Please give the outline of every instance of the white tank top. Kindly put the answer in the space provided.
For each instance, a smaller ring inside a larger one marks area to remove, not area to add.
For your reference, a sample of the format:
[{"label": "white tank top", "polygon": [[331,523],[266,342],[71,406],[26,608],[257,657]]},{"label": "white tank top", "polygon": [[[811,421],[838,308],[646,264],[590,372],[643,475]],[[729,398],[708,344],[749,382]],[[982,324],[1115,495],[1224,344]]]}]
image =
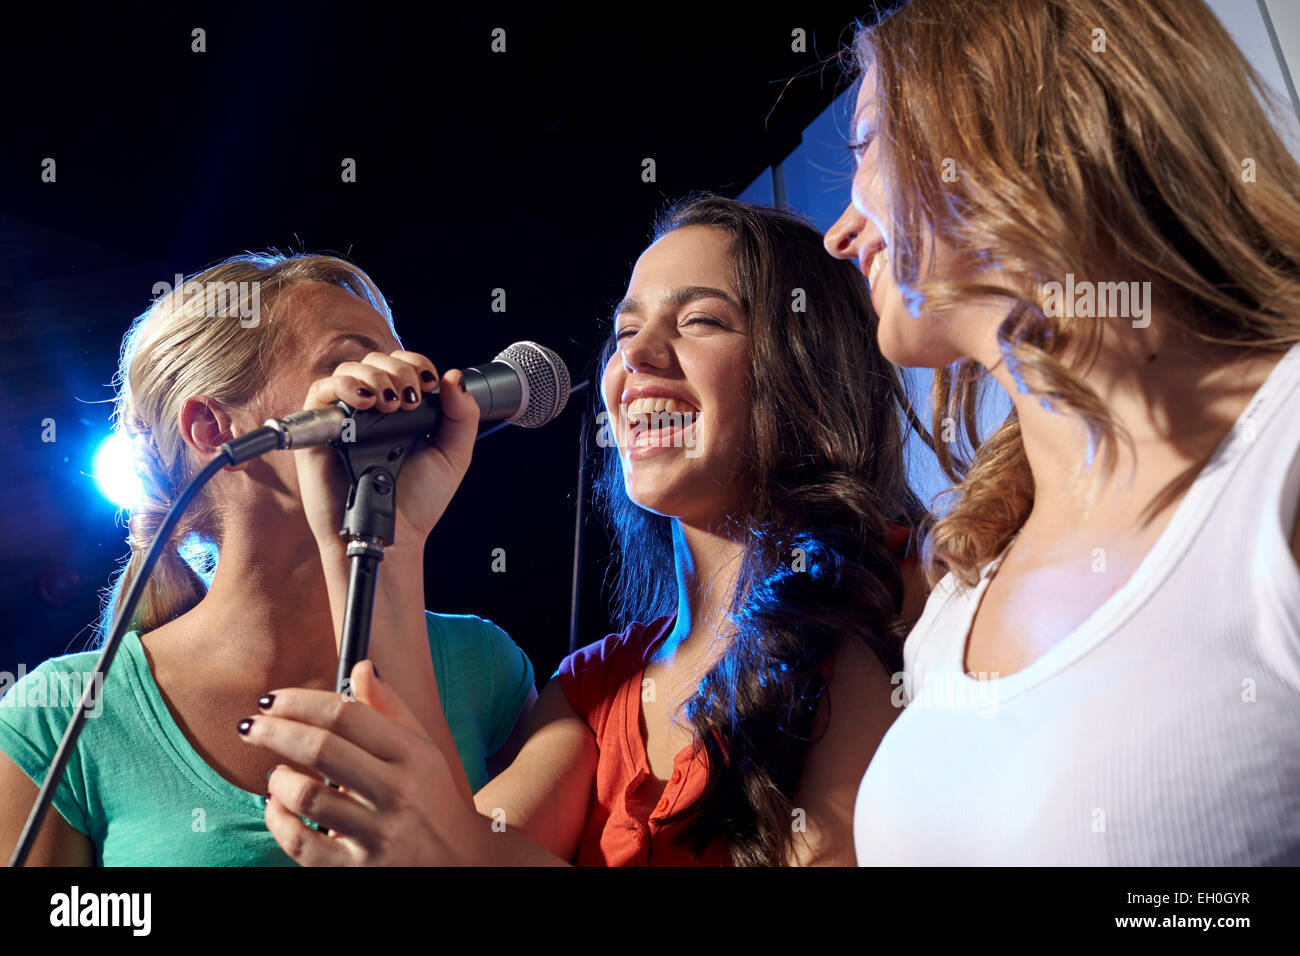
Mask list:
[{"label": "white tank top", "polygon": [[905,675],[895,694],[909,703],[885,736],[859,787],[853,820],[859,865],[1300,865],[1300,575],[1289,544],[1300,498],[1300,343],[1276,365],[1187,493],[1133,577],[1062,641],[1025,669],[998,680],[976,680],[963,670],[965,644],[977,605],[1002,555],[985,565],[975,588],[959,589],[951,573],[938,583],[904,647]]}]

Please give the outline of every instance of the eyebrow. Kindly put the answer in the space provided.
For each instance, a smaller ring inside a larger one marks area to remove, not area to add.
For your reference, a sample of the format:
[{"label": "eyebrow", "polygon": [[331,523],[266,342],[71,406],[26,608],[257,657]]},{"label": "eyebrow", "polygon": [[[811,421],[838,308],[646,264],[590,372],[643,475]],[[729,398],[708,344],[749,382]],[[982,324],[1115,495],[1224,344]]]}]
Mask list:
[{"label": "eyebrow", "polygon": [[[670,291],[660,298],[660,302],[667,307],[678,309],[693,301],[704,298],[720,298],[739,311],[744,311],[741,306],[729,293],[716,288],[704,286],[688,286]],[[622,313],[638,313],[643,311],[643,303],[635,297],[626,297],[614,308],[613,317],[615,321]]]}]

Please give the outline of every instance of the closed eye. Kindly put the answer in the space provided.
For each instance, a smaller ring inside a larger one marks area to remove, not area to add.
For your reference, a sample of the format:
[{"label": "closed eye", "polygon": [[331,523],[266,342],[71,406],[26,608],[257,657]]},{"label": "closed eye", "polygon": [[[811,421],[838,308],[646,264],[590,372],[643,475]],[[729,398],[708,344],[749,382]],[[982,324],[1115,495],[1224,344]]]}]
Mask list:
[{"label": "closed eye", "polygon": [[856,159],[860,159],[865,153],[874,139],[876,134],[872,133],[859,140],[848,142],[847,147]]},{"label": "closed eye", "polygon": [[[722,328],[726,328],[725,324],[716,319],[706,316],[693,316],[683,324],[690,325],[701,322]],[[634,334],[637,330],[633,328],[625,328],[615,333],[614,340],[620,340],[630,334]]]}]

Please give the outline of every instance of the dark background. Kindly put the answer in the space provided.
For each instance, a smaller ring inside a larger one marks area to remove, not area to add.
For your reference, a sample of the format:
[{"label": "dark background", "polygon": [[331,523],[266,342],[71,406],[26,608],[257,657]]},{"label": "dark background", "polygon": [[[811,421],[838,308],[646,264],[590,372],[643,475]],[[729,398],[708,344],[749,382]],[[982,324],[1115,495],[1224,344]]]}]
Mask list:
[{"label": "dark background", "polygon": [[[3,524],[0,670],[89,647],[100,595],[126,553],[124,520],[93,486],[90,455],[108,431],[112,379],[122,335],[149,303],[152,286],[250,249],[343,253],[369,273],[388,297],[404,344],[445,368],[485,362],[511,342],[531,338],[559,351],[578,382],[591,376],[610,307],[619,299],[657,211],[694,189],[735,195],[798,144],[800,132],[848,83],[834,59],[871,3],[792,7],[780,14],[635,5],[627,12],[566,12],[544,5],[459,4],[437,12],[391,14],[352,4],[288,9],[220,6],[194,12],[51,11],[11,21],[0,44],[6,83],[0,175],[0,428],[8,519]],[[509,428],[480,442],[464,486],[430,539],[426,556],[427,604],[431,610],[479,614],[500,623],[531,656],[541,687],[568,648],[572,540],[580,416],[587,392],[544,430]],[[610,631],[603,591],[610,551],[605,531],[592,515],[585,524],[580,645]],[[357,159],[358,183],[340,182],[342,158]],[[791,52],[791,30],[808,30],[809,52]],[[41,183],[41,160],[56,158],[58,183]],[[508,312],[490,311],[491,289],[507,290]],[[194,27],[207,30],[207,53],[189,51]],[[490,52],[491,30],[506,29],[507,53]],[[641,161],[656,159],[657,183],[641,182]],[[506,549],[507,573],[491,572],[491,552]],[[57,442],[40,441],[45,418],[56,420]]]}]

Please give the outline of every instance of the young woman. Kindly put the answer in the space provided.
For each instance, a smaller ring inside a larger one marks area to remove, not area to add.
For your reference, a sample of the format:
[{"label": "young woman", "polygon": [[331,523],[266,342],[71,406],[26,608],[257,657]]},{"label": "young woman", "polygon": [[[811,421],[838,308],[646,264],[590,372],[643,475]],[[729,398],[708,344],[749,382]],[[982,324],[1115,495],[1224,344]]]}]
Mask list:
[{"label": "young woman", "polygon": [[[849,864],[855,862],[850,815],[858,781],[896,710],[890,699],[903,635],[924,594],[903,551],[922,510],[905,480],[903,449],[907,405],[899,375],[874,346],[874,316],[855,270],[825,258],[819,233],[792,215],[707,195],[679,204],[659,221],[654,243],[638,259],[602,356],[604,468],[598,490],[620,549],[618,606],[627,627],[567,658],[541,694],[519,757],[470,801],[457,799],[453,769],[392,694],[359,666],[358,697],[374,707],[342,706],[329,695],[301,689],[279,691],[245,738],[344,784],[351,794],[333,793],[312,775],[284,767],[271,777],[267,824],[290,856],[304,863]],[[303,827],[298,815],[320,822],[328,835]]]},{"label": "young woman", "polygon": [[[294,865],[265,830],[264,784],[275,763],[265,752],[244,747],[229,734],[252,700],[272,685],[333,688],[348,570],[338,530],[343,489],[329,448],[266,456],[218,473],[191,508],[156,566],[101,692],[98,714],[87,721],[28,863],[127,865]],[[435,447],[411,459],[402,475],[425,492],[399,496],[396,540],[386,553],[375,606],[373,660],[459,767],[466,796],[514,757],[523,723],[535,698],[531,664],[502,630],[474,616],[426,614],[423,603],[423,544],[467,467],[479,417],[475,402],[457,389],[459,371],[440,377],[426,357],[401,350],[383,294],[361,270],[335,257],[236,256],[160,299],[135,322],[123,347],[116,409],[119,425],[133,435],[146,495],[130,512],[131,558],[118,580],[103,619],[106,628],[175,498],[193,474],[228,440],[303,405],[319,407],[339,399],[388,412],[415,406],[424,392],[439,388],[446,419]],[[10,855],[80,695],[52,697],[61,680],[93,672],[97,651],[48,660],[13,687],[0,710],[0,851]],[[201,543],[214,547],[220,558],[207,584],[182,553]],[[208,289],[245,289],[242,300],[214,313]]]},{"label": "young woman", "polygon": [[[1211,12],[1198,0],[1013,0],[977,5],[915,0],[858,36],[859,89],[852,203],[825,240],[831,254],[858,262],[880,317],[879,346],[897,364],[936,368],[934,403],[940,457],[957,486],[923,545],[929,579],[942,576],[905,647],[908,705],[861,781],[854,826],[861,864],[1218,865],[1300,863],[1300,523],[1300,172],[1259,103],[1259,81]],[[984,442],[975,437],[977,386],[990,379],[1008,392],[1015,410]]]}]

